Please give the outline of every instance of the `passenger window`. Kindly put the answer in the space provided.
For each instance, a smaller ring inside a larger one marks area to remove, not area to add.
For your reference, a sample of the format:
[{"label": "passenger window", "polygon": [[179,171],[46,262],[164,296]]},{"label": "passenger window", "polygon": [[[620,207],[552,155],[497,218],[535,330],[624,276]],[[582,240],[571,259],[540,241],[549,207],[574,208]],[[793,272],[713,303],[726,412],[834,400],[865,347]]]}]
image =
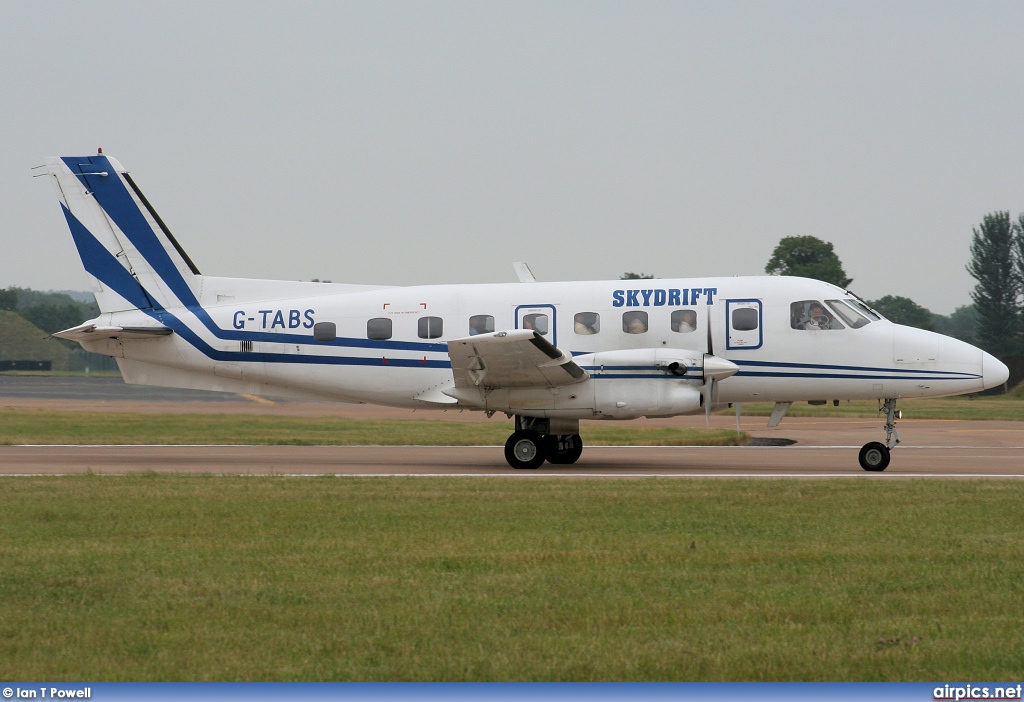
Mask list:
[{"label": "passenger window", "polygon": [[759,320],[759,313],[757,308],[738,308],[733,310],[732,315],[732,328],[737,331],[751,331],[757,329]]},{"label": "passenger window", "polygon": [[392,338],[392,320],[389,318],[374,318],[367,321],[367,338],[373,340],[386,340]]},{"label": "passenger window", "polygon": [[494,332],[495,328],[494,323],[494,317],[489,315],[475,315],[470,317],[469,324],[469,335],[476,335]]},{"label": "passenger window", "polygon": [[623,313],[622,318],[622,328],[625,333],[634,334],[640,334],[648,332],[648,316],[647,312],[641,311],[633,311]]},{"label": "passenger window", "polygon": [[431,339],[440,338],[443,334],[443,323],[442,318],[433,316],[423,317],[418,319],[418,334],[419,338]]},{"label": "passenger window", "polygon": [[671,327],[672,331],[680,333],[686,333],[695,331],[696,327],[696,312],[693,310],[674,310],[671,315]]},{"label": "passenger window", "polygon": [[532,313],[523,316],[523,328],[534,330],[543,335],[547,335],[549,331],[548,324],[548,315],[540,313]]},{"label": "passenger window", "polygon": [[799,330],[832,330],[845,328],[841,322],[818,300],[806,300],[792,303],[791,308],[791,327]]},{"label": "passenger window", "polygon": [[574,315],[574,330],[576,334],[585,335],[592,335],[600,332],[600,314],[592,312],[581,312]]},{"label": "passenger window", "polygon": [[857,329],[871,322],[868,318],[852,307],[840,300],[826,300],[827,305],[849,326],[854,329]]},{"label": "passenger window", "polygon": [[314,340],[322,342],[327,342],[334,341],[337,337],[337,333],[336,324],[333,322],[318,322],[314,324],[313,330]]}]

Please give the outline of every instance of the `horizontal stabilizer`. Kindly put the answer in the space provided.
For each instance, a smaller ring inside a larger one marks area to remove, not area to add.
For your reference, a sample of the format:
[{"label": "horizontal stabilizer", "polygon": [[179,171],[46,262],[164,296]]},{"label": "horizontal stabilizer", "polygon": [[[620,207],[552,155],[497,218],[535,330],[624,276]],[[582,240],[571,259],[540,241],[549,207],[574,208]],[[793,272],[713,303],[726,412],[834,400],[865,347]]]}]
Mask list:
[{"label": "horizontal stabilizer", "polygon": [[55,333],[52,336],[79,342],[100,339],[143,339],[163,336],[167,336],[173,333],[171,329],[163,326],[138,326],[130,327],[98,325],[88,322],[81,325]]}]

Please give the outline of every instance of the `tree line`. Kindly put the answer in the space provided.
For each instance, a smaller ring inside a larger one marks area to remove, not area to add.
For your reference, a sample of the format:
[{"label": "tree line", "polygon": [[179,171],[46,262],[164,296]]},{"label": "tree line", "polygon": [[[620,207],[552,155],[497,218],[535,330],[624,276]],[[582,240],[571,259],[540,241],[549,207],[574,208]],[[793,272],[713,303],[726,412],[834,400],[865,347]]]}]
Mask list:
[{"label": "tree line", "polygon": [[1009,211],[996,211],[985,216],[979,226],[972,231],[971,260],[967,267],[968,272],[978,281],[971,295],[979,320],[977,339],[978,345],[994,355],[1021,354],[1024,349],[1024,213],[1012,220]]},{"label": "tree line", "polygon": [[[853,280],[846,273],[832,243],[824,241],[814,236],[796,236],[781,238],[765,268],[765,272],[772,275],[790,275],[817,279],[848,289]],[[963,305],[949,315],[936,314],[907,297],[895,295],[888,295],[865,302],[892,322],[938,332],[972,343],[979,343],[980,318],[974,304]]]},{"label": "tree line", "polygon": [[20,287],[9,287],[0,291],[0,310],[13,311],[32,324],[49,334],[76,326],[88,319],[98,316],[99,311],[95,301],[77,301],[68,294],[59,292],[42,292]]},{"label": "tree line", "polygon": [[[997,356],[1024,354],[1024,213],[1013,219],[1008,211],[995,211],[984,216],[980,224],[973,229],[969,261],[965,267],[977,283],[970,293],[972,304],[960,307],[947,317],[933,314],[908,298],[891,295],[867,302],[893,322],[936,331],[966,340]],[[765,269],[768,274],[799,275],[820,279],[846,288],[851,283],[830,243],[809,236],[782,238]]]}]

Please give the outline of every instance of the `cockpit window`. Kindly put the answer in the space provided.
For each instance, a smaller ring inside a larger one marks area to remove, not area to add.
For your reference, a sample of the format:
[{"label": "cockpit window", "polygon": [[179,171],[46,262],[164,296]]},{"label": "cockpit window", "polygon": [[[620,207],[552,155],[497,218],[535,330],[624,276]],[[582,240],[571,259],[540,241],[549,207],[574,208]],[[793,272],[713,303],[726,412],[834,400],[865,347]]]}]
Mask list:
[{"label": "cockpit window", "polygon": [[871,322],[868,318],[842,300],[826,300],[827,305],[852,328],[857,329]]},{"label": "cockpit window", "polygon": [[879,321],[882,317],[865,304],[860,299],[847,299],[844,301],[864,313],[868,318],[875,321]]},{"label": "cockpit window", "polygon": [[818,300],[805,300],[792,303],[791,308],[791,325],[794,329],[815,331],[820,330],[829,330],[844,329],[843,324]]}]

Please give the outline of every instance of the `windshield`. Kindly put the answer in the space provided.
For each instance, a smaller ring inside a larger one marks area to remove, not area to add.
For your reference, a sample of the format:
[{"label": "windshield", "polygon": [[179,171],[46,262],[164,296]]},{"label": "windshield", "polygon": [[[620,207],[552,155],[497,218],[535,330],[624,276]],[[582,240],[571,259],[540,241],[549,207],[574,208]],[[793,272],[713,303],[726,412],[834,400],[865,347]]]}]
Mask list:
[{"label": "windshield", "polygon": [[827,305],[842,319],[852,328],[856,329],[864,326],[871,321],[855,308],[847,304],[850,301],[836,300],[826,300]]},{"label": "windshield", "polygon": [[860,310],[872,320],[878,321],[883,318],[859,299],[845,299],[846,302],[855,308]]}]

